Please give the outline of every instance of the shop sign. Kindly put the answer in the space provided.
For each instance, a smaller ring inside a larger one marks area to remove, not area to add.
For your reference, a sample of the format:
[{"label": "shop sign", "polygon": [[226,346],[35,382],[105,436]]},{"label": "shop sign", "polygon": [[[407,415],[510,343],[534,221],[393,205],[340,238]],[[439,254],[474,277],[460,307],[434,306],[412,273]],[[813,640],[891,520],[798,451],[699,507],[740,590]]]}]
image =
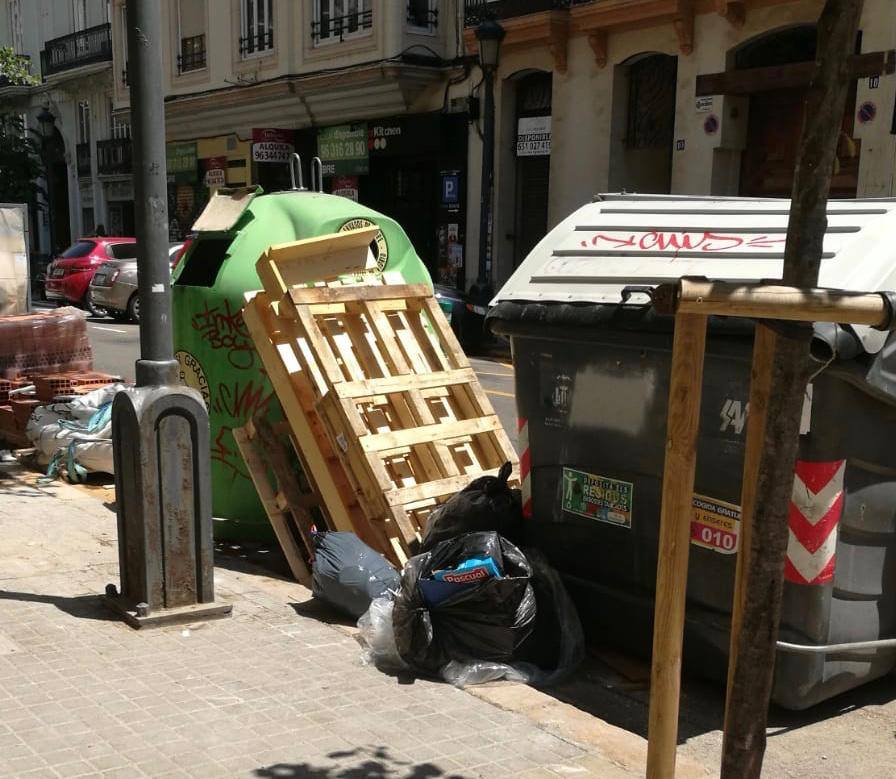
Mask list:
[{"label": "shop sign", "polygon": [[287,164],[294,149],[294,131],[290,130],[273,128],[252,128],[252,158],[253,162]]},{"label": "shop sign", "polygon": [[202,160],[203,166],[205,170],[204,182],[206,186],[210,187],[217,186],[222,186],[226,184],[226,178],[227,158],[223,156],[207,158]]},{"label": "shop sign", "polygon": [[460,176],[458,171],[444,171],[441,173],[442,189],[441,201],[443,206],[453,210],[459,205],[460,199]]},{"label": "shop sign", "polygon": [[539,117],[527,117],[518,119],[518,128],[516,152],[517,156],[539,156],[550,155],[551,149],[551,116],[543,116]]},{"label": "shop sign", "polygon": [[328,176],[355,175],[366,175],[369,171],[367,127],[366,123],[356,123],[319,129],[317,142],[318,154],[323,163],[323,175]]},{"label": "shop sign", "polygon": [[195,142],[166,143],[166,161],[168,174],[174,176],[175,182],[180,183],[197,182],[197,146]]},{"label": "shop sign", "polygon": [[444,140],[444,117],[438,115],[426,115],[395,117],[369,123],[368,138],[368,150],[370,155],[376,157],[405,156],[441,153]]},{"label": "shop sign", "polygon": [[337,176],[333,178],[332,189],[332,194],[342,196],[354,201],[358,203],[359,193],[359,180],[357,176]]}]

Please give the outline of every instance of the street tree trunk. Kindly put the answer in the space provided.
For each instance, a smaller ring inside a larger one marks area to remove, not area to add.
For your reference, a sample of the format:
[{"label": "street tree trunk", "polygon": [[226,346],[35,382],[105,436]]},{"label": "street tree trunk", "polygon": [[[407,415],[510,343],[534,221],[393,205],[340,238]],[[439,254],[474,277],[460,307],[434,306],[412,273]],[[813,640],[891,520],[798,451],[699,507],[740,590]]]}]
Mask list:
[{"label": "street tree trunk", "polygon": [[[721,772],[722,779],[759,779],[765,750],[767,715],[773,680],[775,652],[781,608],[784,564],[788,537],[788,512],[798,448],[801,412],[809,371],[809,345],[812,335],[811,324],[792,325],[778,332],[773,359],[767,424],[759,466],[751,546],[749,553],[746,594],[734,666],[730,679]],[[796,166],[784,260],[783,284],[801,287],[817,286],[826,223],[826,206],[850,81],[848,58],[853,52],[863,0],[827,0],[818,24],[817,73],[810,84],[805,119]]]}]

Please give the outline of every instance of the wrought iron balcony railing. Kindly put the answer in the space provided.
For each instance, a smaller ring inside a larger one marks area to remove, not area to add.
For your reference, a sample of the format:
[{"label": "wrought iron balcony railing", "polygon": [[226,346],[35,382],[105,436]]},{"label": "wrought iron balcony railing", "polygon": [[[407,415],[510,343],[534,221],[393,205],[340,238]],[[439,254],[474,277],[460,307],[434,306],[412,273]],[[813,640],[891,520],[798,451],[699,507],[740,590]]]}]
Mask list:
[{"label": "wrought iron balcony railing", "polygon": [[247,56],[259,53],[273,49],[273,30],[267,32],[247,35],[239,38],[239,47],[241,56]]},{"label": "wrought iron balcony railing", "polygon": [[100,25],[47,41],[41,55],[42,73],[44,77],[82,66],[112,60],[112,46],[110,24],[106,23]]},{"label": "wrought iron balcony railing", "polygon": [[407,24],[412,27],[424,29],[432,31],[438,27],[439,7],[431,7],[429,0],[409,0],[407,6]]},{"label": "wrought iron balcony railing", "polygon": [[547,11],[568,9],[573,6],[594,0],[464,0],[464,26],[476,26],[485,19],[504,19]]},{"label": "wrought iron balcony railing", "polygon": [[115,175],[128,174],[132,172],[131,142],[130,138],[116,138],[97,142],[97,153],[98,173],[102,175]]},{"label": "wrought iron balcony railing", "polygon": [[90,142],[85,143],[80,143],[76,145],[77,173],[79,177],[86,177],[91,175],[91,165]]},{"label": "wrought iron balcony railing", "polygon": [[372,21],[373,17],[372,8],[337,17],[324,17],[317,21],[312,21],[312,39],[315,44],[335,40],[343,41],[347,37],[363,34],[372,29]]}]

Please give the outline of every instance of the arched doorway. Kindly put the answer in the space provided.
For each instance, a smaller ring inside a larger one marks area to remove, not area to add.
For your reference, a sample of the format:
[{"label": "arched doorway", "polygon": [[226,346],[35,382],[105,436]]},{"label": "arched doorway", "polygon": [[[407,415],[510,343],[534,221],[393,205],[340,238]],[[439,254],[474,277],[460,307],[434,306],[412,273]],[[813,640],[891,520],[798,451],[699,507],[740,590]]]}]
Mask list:
[{"label": "arched doorway", "polygon": [[547,231],[550,172],[552,93],[552,73],[537,71],[524,74],[516,80],[515,105],[516,139],[514,230],[514,268],[518,266]]},{"label": "arched doorway", "polygon": [[[746,144],[741,159],[739,194],[745,196],[768,197],[791,197],[793,177],[802,129],[805,118],[806,87],[777,89],[771,84],[769,89],[750,93]],[[815,61],[816,29],[814,25],[803,25],[776,31],[746,43],[734,52],[733,65],[737,71]],[[856,96],[856,82],[852,79],[842,122],[838,157],[831,185],[830,197],[855,197],[858,183],[859,141],[853,139]]]},{"label": "arched doorway", "polygon": [[46,248],[51,257],[64,250],[71,244],[71,237],[69,219],[69,206],[68,173],[65,158],[65,144],[59,129],[54,127],[52,136],[44,141],[44,153],[46,184],[46,203],[49,210],[48,222],[49,246]]},{"label": "arched doorway", "polygon": [[616,66],[614,74],[613,111],[609,181],[609,190],[665,194],[671,192],[671,176],[677,77],[677,57],[658,53],[649,53],[635,56]]}]

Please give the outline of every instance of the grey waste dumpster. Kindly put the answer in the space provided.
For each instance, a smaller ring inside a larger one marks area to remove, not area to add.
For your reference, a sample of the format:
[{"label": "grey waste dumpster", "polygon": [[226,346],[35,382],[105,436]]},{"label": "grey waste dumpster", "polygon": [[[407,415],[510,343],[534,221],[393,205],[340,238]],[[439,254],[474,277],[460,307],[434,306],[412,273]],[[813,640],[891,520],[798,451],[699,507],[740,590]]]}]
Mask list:
[{"label": "grey waste dumpster", "polygon": [[[650,652],[666,415],[673,322],[652,312],[646,292],[657,284],[686,276],[751,281],[780,278],[789,201],[607,195],[573,213],[537,245],[495,298],[488,320],[493,331],[511,336],[520,422],[521,464],[529,535],[563,574],[592,635],[646,655]],[[828,652],[817,647],[896,637],[896,381],[896,337],[861,327],[818,325],[812,342],[816,369],[806,398],[790,516],[781,640],[796,646],[777,654],[774,702],[800,710],[891,671],[896,663],[896,646],[848,647]],[[724,680],[739,524],[739,505],[752,343],[752,322],[720,317],[709,324],[693,517],[685,643],[685,665]],[[896,288],[896,201],[834,201],[830,203],[820,285],[868,291]]]}]

